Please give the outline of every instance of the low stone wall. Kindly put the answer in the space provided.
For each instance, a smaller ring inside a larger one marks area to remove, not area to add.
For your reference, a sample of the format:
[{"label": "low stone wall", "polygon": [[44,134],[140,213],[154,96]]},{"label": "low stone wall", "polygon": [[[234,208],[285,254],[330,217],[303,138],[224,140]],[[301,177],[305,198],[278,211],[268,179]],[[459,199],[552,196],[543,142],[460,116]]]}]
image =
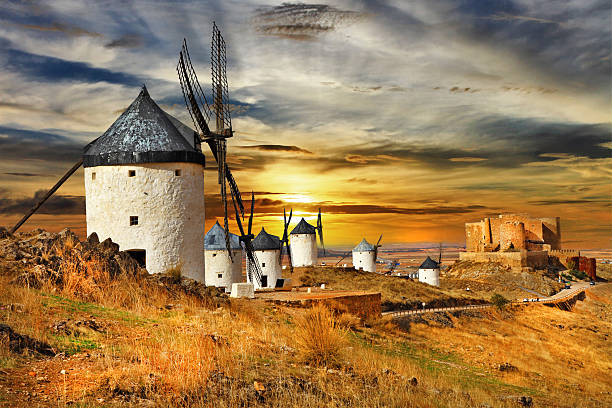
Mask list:
[{"label": "low stone wall", "polygon": [[297,292],[286,292],[282,293],[276,292],[269,293],[258,293],[257,297],[260,297],[270,302],[297,307],[309,307],[316,303],[322,303],[326,305],[330,308],[342,312],[347,312],[362,318],[381,316],[381,293],[357,293],[353,292],[333,294],[335,293],[316,292],[311,294]]},{"label": "low stone wall", "polygon": [[536,268],[545,268],[548,264],[548,253],[545,251],[532,251],[520,250],[522,251],[510,252],[460,252],[460,261],[485,262],[498,262],[510,267],[515,268],[529,267]]},{"label": "low stone wall", "polygon": [[[374,294],[368,294],[353,296],[344,296],[318,300],[328,305],[333,308],[341,309],[346,308],[347,312],[362,318],[371,317],[381,317],[381,293],[376,293]],[[335,306],[340,304],[340,307]]]}]

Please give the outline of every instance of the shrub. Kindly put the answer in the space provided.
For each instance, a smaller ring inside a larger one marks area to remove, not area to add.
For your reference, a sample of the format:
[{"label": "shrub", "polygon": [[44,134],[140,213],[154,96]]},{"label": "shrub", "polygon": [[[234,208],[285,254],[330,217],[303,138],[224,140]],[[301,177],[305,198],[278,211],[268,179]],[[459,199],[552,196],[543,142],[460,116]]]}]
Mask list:
[{"label": "shrub", "polygon": [[298,350],[300,351],[304,360],[315,365],[324,365],[324,366],[336,364],[345,345],[345,335],[346,331],[340,327],[338,320],[334,317],[333,312],[324,305],[320,304],[316,304],[303,315],[296,319],[296,337]]},{"label": "shrub", "polygon": [[179,283],[181,282],[182,270],[182,265],[180,262],[179,264],[167,270],[166,270],[165,274],[172,279],[173,283]]},{"label": "shrub", "polygon": [[496,293],[491,297],[491,303],[499,310],[503,310],[510,301],[500,294]]},{"label": "shrub", "polygon": [[577,270],[570,270],[570,274],[576,278],[582,280],[587,279],[587,276],[585,272]]}]

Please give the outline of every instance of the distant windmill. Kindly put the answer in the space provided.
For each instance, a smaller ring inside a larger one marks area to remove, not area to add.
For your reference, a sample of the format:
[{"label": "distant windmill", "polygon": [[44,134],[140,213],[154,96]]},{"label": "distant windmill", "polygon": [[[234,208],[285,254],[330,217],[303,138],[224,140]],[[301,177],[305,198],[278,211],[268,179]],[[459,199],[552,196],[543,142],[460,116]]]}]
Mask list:
[{"label": "distant windmill", "polygon": [[284,232],[282,237],[280,247],[279,262],[282,266],[282,248],[284,244],[285,246],[289,261],[290,272],[293,273],[293,266],[291,258],[291,252],[289,242],[288,228],[291,221],[292,215],[292,208],[290,211],[289,217],[287,218],[285,209],[283,209]]},{"label": "distant windmill", "polygon": [[382,233],[376,245],[373,245],[367,242],[365,238],[352,250],[353,260],[353,265],[355,269],[370,272],[376,272],[377,249],[381,246],[380,242],[382,238]]},{"label": "distant windmill", "polygon": [[[239,189],[226,162],[227,139],[233,136],[229,106],[228,86],[226,72],[226,49],[225,42],[217,26],[214,22],[211,49],[213,103],[211,108],[200,85],[190,59],[186,40],[184,40],[177,67],[178,76],[188,111],[199,134],[199,140],[207,143],[218,165],[218,180],[224,211],[224,223],[226,247],[231,258],[231,249],[229,237],[228,206],[226,183],[229,184],[232,201],[236,214],[236,219],[247,254],[247,259],[252,265],[256,280],[261,281],[262,273],[256,258],[252,244],[253,236],[251,231],[254,197],[252,201],[248,233],[244,233],[241,219],[244,215],[244,207]],[[208,125],[211,115],[214,110],[216,130],[212,132]]]}]

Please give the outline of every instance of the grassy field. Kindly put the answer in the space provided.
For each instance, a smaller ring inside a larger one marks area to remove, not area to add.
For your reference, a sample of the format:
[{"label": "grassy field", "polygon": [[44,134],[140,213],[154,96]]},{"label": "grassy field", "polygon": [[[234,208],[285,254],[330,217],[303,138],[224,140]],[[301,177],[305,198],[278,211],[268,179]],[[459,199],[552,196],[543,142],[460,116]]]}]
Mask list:
[{"label": "grassy field", "polygon": [[[283,407],[356,406],[426,407],[469,406],[513,407],[532,398],[535,406],[601,406],[612,403],[610,375],[612,368],[608,337],[612,335],[610,293],[600,289],[571,312],[534,305],[524,309],[458,316],[444,315],[398,324],[381,318],[362,321],[350,315],[335,316],[323,308],[308,309],[286,308],[261,301],[233,300],[229,305],[216,308],[204,299],[139,287],[137,282],[102,287],[96,301],[85,301],[79,290],[59,289],[50,285],[36,290],[9,284],[10,276],[3,276],[0,283],[0,321],[19,333],[49,344],[59,353],[54,357],[45,357],[29,351],[15,352],[6,336],[0,345],[0,402],[9,406],[121,406],[127,404],[147,406],[270,406]],[[381,291],[391,300],[453,295],[412,282],[368,274],[338,289],[361,289],[364,285]],[[332,287],[344,281],[339,274],[334,281],[330,275],[326,281]],[[302,270],[302,280],[312,279],[314,273]],[[499,370],[506,363],[515,369]]]}]

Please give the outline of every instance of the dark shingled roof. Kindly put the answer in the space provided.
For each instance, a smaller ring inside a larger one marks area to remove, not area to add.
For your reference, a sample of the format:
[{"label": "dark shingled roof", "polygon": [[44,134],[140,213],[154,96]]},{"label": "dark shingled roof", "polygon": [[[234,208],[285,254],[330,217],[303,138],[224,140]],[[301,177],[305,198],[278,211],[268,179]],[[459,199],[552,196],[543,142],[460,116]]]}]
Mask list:
[{"label": "dark shingled roof", "polygon": [[[225,232],[224,228],[220,226],[218,220],[213,227],[206,233],[204,241],[204,246],[206,250],[226,250],[225,236]],[[236,250],[241,249],[240,241],[238,236],[230,232],[230,245],[231,249]]]},{"label": "dark shingled roof", "polygon": [[258,235],[253,239],[252,243],[255,250],[280,250],[280,241],[279,237],[270,234],[266,232],[263,226]]},{"label": "dark shingled roof", "polygon": [[439,264],[428,256],[426,260],[420,265],[419,269],[439,269]]},{"label": "dark shingled roof", "polygon": [[366,252],[375,251],[375,247],[371,244],[367,242],[365,238],[363,238],[361,242],[351,251],[354,252]]},{"label": "dark shingled roof", "polygon": [[180,122],[174,118],[170,118],[150,97],[144,85],[141,92],[128,108],[111,126],[104,134],[86,146],[84,150],[84,167],[107,165],[166,162],[190,162],[204,165],[204,155],[193,147],[193,133],[188,140],[183,136],[189,133],[185,124],[179,130],[173,122]]},{"label": "dark shingled roof", "polygon": [[302,218],[295,228],[289,233],[292,234],[316,234],[316,228],[307,222],[306,222],[304,218]]}]

